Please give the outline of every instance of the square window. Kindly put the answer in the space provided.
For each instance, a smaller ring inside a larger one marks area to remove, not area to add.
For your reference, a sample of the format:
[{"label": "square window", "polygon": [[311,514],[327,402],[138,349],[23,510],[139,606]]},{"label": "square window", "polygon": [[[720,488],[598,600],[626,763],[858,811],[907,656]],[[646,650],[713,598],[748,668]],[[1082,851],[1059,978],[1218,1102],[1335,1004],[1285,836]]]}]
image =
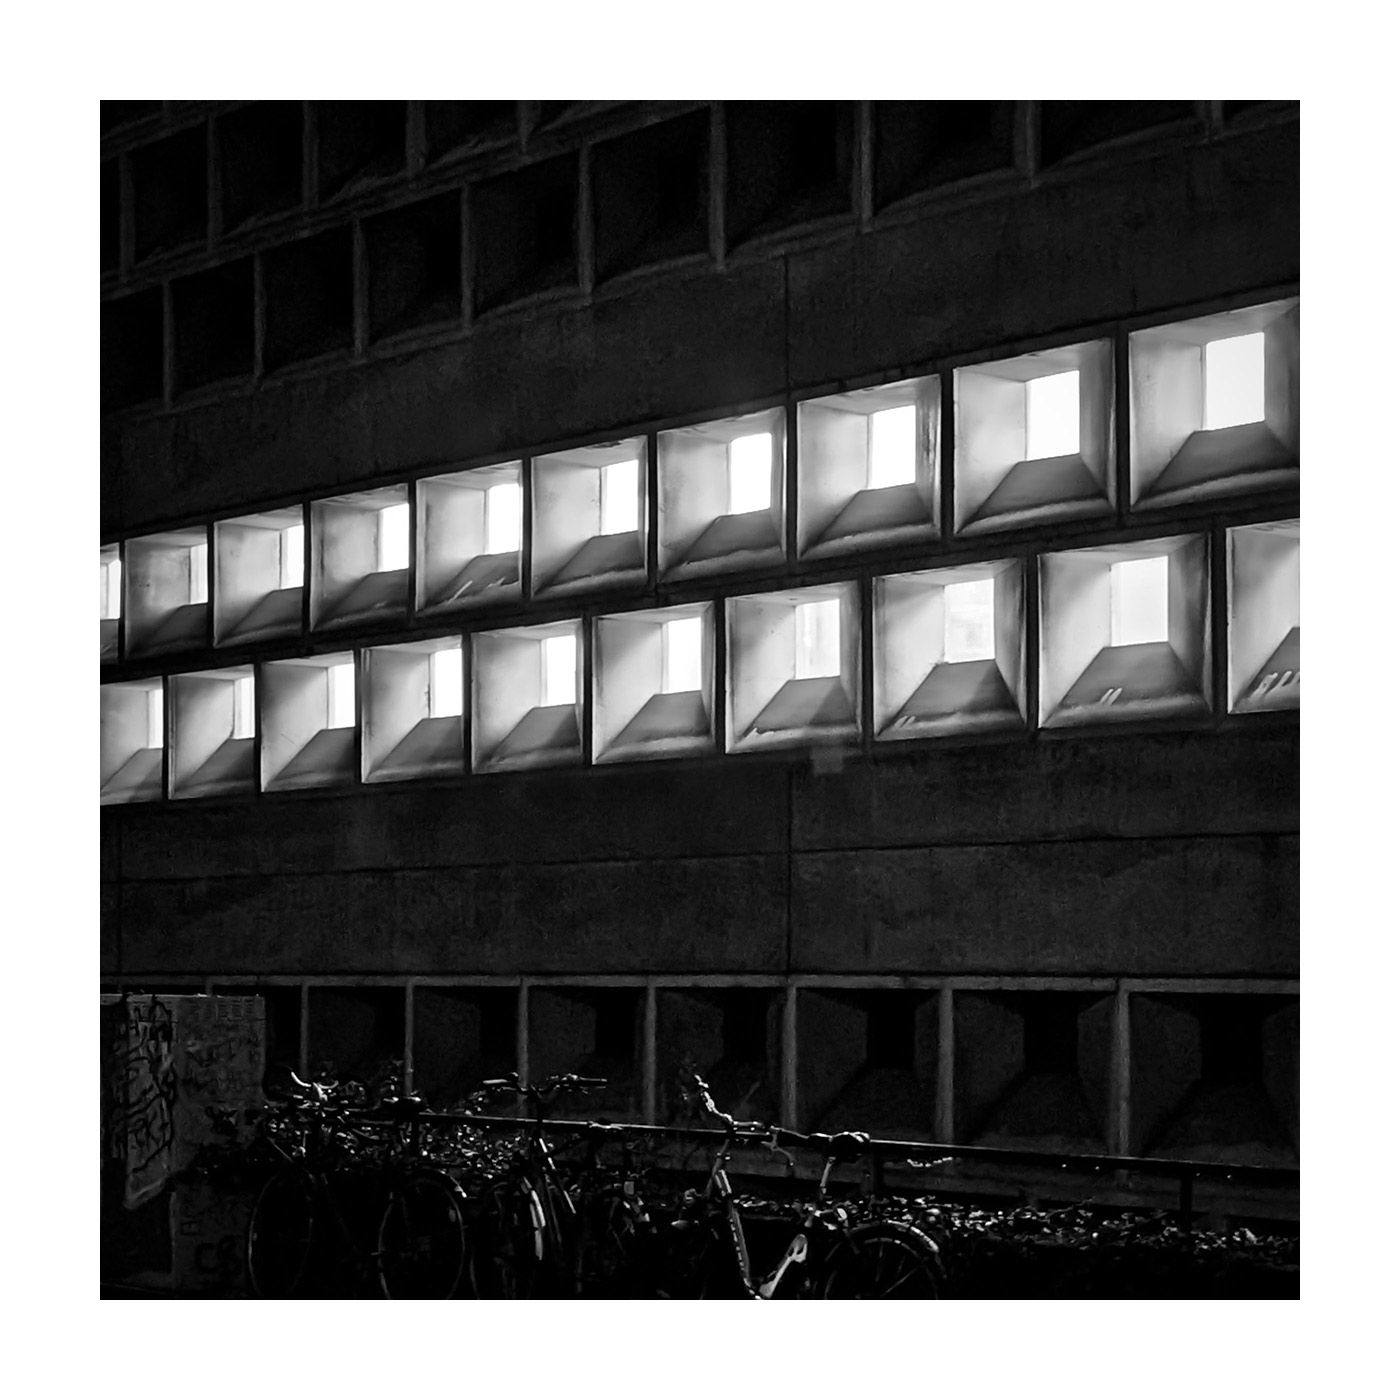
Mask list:
[{"label": "square window", "polygon": [[355,668],[353,662],[342,662],[326,668],[327,708],[326,729],[352,728],[355,723]]},{"label": "square window", "polygon": [[639,464],[635,458],[606,464],[603,468],[601,477],[599,534],[604,536],[631,533],[638,529],[638,494]]},{"label": "square window", "polygon": [[662,625],[662,679],[661,694],[672,694],[692,692],[701,690],[703,618],[698,616],[671,619]]},{"label": "square window", "polygon": [[431,653],[429,665],[429,718],[436,718],[461,715],[463,710],[463,677],[461,648],[443,648]]},{"label": "square window", "polygon": [[1168,558],[1163,556],[1125,560],[1112,564],[1110,574],[1111,622],[1110,645],[1115,647],[1167,642],[1168,635]]},{"label": "square window", "polygon": [[769,509],[771,502],[772,434],[758,433],[736,438],[729,443],[727,451],[728,489],[728,514],[742,514]]},{"label": "square window", "polygon": [[411,515],[406,485],[379,488],[311,502],[309,544],[310,619],[314,629],[403,619],[408,607]]},{"label": "square window", "polygon": [[302,627],[305,574],[304,509],[294,506],[215,522],[213,529],[213,638],[215,646],[300,633]]},{"label": "square window", "polygon": [[[126,656],[150,656],[207,645],[209,620],[209,560],[207,527],[196,527],[126,541],[121,552],[121,594],[119,610],[125,619]],[[118,558],[115,548],[106,557],[114,563]],[[115,644],[115,627],[108,623],[108,628]]]},{"label": "square window", "polygon": [[1262,331],[1208,342],[1204,348],[1204,429],[1211,430],[1262,422],[1265,417],[1265,339]]},{"label": "square window", "polygon": [[798,604],[795,611],[795,679],[801,680],[839,676],[841,671],[840,598],[827,598]]},{"label": "square window", "polygon": [[541,665],[542,669],[541,702],[542,706],[573,705],[576,701],[576,642],[573,634],[546,637],[541,644]]},{"label": "square window", "polygon": [[949,583],[943,590],[944,618],[943,661],[950,663],[983,661],[995,659],[995,578],[987,577],[963,582]]},{"label": "square window", "polygon": [[1079,372],[1075,370],[1031,379],[1026,384],[1026,436],[1025,461],[1039,460],[1079,454],[1080,439]]},{"label": "square window", "polygon": [[917,407],[913,404],[876,411],[870,417],[868,487],[874,489],[914,483],[916,477],[917,445]]}]

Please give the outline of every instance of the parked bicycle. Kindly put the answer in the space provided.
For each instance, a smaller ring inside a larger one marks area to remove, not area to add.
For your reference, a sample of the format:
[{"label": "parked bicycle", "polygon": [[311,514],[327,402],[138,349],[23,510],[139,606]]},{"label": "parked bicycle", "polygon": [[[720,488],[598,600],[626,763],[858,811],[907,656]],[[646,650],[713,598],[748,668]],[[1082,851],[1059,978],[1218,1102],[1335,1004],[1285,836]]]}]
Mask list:
[{"label": "parked bicycle", "polygon": [[[911,1224],[874,1218],[860,1219],[853,1211],[828,1199],[830,1176],[838,1163],[856,1161],[869,1153],[869,1136],[861,1133],[798,1135],[758,1122],[741,1122],[718,1108],[703,1078],[691,1076],[691,1088],[704,1114],[722,1125],[725,1134],[715,1150],[705,1188],[690,1193],[672,1227],[680,1234],[669,1297],[790,1298],[938,1298],[942,1277],[938,1247],[932,1239]],[[794,1165],[783,1140],[822,1152],[824,1167],[811,1199],[802,1207],[784,1248],[756,1270],[744,1211],[729,1178],[728,1163],[735,1146],[745,1143],[783,1155],[790,1171]]]},{"label": "parked bicycle", "polygon": [[419,1099],[392,1097],[360,1108],[338,1100],[335,1085],[303,1081],[291,1072],[269,1078],[264,1090],[283,1106],[269,1121],[262,1139],[279,1164],[257,1195],[248,1226],[246,1251],[249,1282],[255,1297],[283,1299],[341,1295],[347,1288],[353,1295],[444,1300],[457,1294],[466,1265],[465,1198],[453,1177],[426,1162],[418,1150],[416,1124],[423,1107]]}]

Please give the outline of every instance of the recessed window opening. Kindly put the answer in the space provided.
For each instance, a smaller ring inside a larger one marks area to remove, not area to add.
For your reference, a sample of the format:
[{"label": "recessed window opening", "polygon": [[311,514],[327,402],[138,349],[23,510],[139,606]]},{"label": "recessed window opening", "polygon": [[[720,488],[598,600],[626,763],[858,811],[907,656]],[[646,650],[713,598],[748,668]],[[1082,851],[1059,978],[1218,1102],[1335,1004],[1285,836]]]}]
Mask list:
[{"label": "recessed window opening", "polygon": [[326,667],[327,701],[327,729],[335,729],[353,727],[355,723],[355,668],[353,662],[345,662]]},{"label": "recessed window opening", "polygon": [[1261,422],[1265,415],[1264,333],[1259,332],[1211,341],[1203,349],[1204,395],[1203,428],[1210,430]]},{"label": "recessed window opening", "polygon": [[110,560],[101,562],[101,611],[100,615],[102,620],[114,620],[120,618],[121,586],[121,565],[119,560]]},{"label": "recessed window opening", "polygon": [[807,679],[839,676],[841,632],[840,599],[832,598],[798,604],[795,609],[795,679]]},{"label": "recessed window opening", "polygon": [[379,509],[376,542],[378,572],[388,572],[407,569],[409,561],[409,507],[407,501]]},{"label": "recessed window opening", "polygon": [[1026,383],[1026,460],[1038,460],[1078,454],[1080,448],[1079,397],[1079,374],[1077,370],[1032,379]]},{"label": "recessed window opening", "polygon": [[163,691],[159,686],[146,691],[146,748],[157,749],[163,747],[164,737],[164,704]]},{"label": "recessed window opening", "polygon": [[662,626],[662,693],[668,694],[699,691],[701,687],[701,661],[703,622],[699,616],[667,620]]},{"label": "recessed window opening", "polygon": [[907,995],[879,996],[872,1000],[866,1019],[866,1059],[869,1066],[877,1068],[912,1069],[915,1061],[915,1001]]},{"label": "recessed window opening", "polygon": [[728,444],[727,455],[728,487],[728,514],[742,514],[767,509],[771,506],[772,474],[772,434],[758,433],[735,438]]},{"label": "recessed window opening", "polygon": [[574,635],[562,635],[545,638],[541,645],[542,683],[542,706],[576,704],[576,645]]},{"label": "recessed window opening", "polygon": [[1027,998],[1024,1014],[1024,1061],[1026,1072],[1034,1074],[1078,1074],[1078,1019],[1074,1004],[1064,1002],[1052,994],[1047,998],[1043,995]]},{"label": "recessed window opening", "polygon": [[1143,559],[1125,560],[1110,565],[1111,646],[1122,646],[1168,641],[1168,556],[1162,555]]},{"label": "recessed window opening", "polygon": [[428,697],[430,717],[460,716],[463,711],[462,651],[454,647],[434,651],[430,654]]},{"label": "recessed window opening", "polygon": [[279,567],[279,587],[284,589],[301,586],[304,576],[304,527],[300,523],[285,528],[280,532]]},{"label": "recessed window opening", "polygon": [[233,714],[232,731],[231,738],[236,739],[252,739],[254,732],[254,679],[251,675],[237,678],[234,682],[232,702]]},{"label": "recessed window opening", "polygon": [[869,417],[868,487],[874,489],[914,483],[916,476],[917,437],[917,410],[913,404],[878,411]]},{"label": "recessed window opening", "polygon": [[207,543],[202,542],[188,548],[188,601],[192,604],[206,603],[208,591],[208,554]]},{"label": "recessed window opening", "polygon": [[492,555],[517,552],[521,542],[522,505],[520,484],[514,482],[502,482],[487,489],[485,506],[486,524],[486,553]]},{"label": "recessed window opening", "polygon": [[995,658],[995,579],[986,578],[949,584],[943,590],[944,630],[943,661],[952,663],[991,660]]},{"label": "recessed window opening", "polygon": [[638,489],[639,463],[634,458],[606,465],[601,470],[600,535],[610,535],[636,532],[638,526]]}]

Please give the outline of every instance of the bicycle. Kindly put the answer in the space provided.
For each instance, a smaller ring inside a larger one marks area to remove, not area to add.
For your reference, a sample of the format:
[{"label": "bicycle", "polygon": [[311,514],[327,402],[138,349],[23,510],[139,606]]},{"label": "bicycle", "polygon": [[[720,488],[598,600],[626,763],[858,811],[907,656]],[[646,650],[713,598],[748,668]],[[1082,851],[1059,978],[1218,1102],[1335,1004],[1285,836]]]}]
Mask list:
[{"label": "bicycle", "polygon": [[256,1197],[246,1236],[247,1273],[255,1297],[281,1299],[326,1296],[336,1265],[353,1295],[399,1298],[451,1298],[457,1293],[466,1266],[465,1198],[453,1178],[426,1163],[417,1155],[414,1126],[423,1104],[414,1098],[391,1098],[361,1109],[335,1102],[334,1084],[306,1083],[290,1072],[280,1084],[271,1076],[264,1086],[269,1097],[287,1106],[268,1123],[262,1137],[278,1164]]},{"label": "bicycle", "polygon": [[627,1276],[646,1215],[636,1195],[629,1148],[621,1175],[603,1173],[598,1159],[603,1145],[617,1137],[617,1130],[596,1122],[580,1126],[589,1153],[582,1169],[570,1177],[561,1170],[543,1130],[544,1110],[560,1096],[604,1087],[607,1081],[568,1074],[553,1076],[537,1084],[522,1084],[517,1075],[483,1082],[478,1091],[479,1100],[506,1096],[527,1101],[533,1113],[534,1122],[518,1159],[477,1200],[472,1221],[467,1277],[477,1298],[577,1297],[612,1293]]},{"label": "bicycle", "polygon": [[[686,1236],[672,1296],[761,1299],[796,1298],[939,1297],[942,1279],[939,1251],[933,1240],[915,1227],[902,1222],[874,1219],[853,1222],[849,1211],[828,1199],[830,1177],[837,1164],[869,1155],[869,1135],[859,1133],[799,1135],[759,1122],[741,1122],[717,1107],[703,1078],[691,1076],[692,1088],[703,1111],[722,1125],[725,1133],[713,1156],[705,1188],[690,1194],[675,1228]],[[763,1273],[755,1273],[743,1211],[728,1174],[728,1161],[735,1145],[744,1139],[784,1155],[791,1173],[793,1158],[780,1144],[782,1139],[821,1151],[824,1165],[813,1195],[800,1212],[797,1225],[775,1263]]]}]

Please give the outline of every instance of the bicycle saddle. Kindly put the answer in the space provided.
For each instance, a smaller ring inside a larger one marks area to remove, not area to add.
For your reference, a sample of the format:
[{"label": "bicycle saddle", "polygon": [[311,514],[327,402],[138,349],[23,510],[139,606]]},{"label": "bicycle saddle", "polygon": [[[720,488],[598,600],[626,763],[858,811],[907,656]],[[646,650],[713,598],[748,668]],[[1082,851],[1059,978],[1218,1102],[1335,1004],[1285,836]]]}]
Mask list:
[{"label": "bicycle saddle", "polygon": [[864,1132],[846,1131],[834,1135],[820,1134],[810,1134],[806,1140],[808,1146],[838,1161],[852,1161],[866,1154],[871,1138]]}]

